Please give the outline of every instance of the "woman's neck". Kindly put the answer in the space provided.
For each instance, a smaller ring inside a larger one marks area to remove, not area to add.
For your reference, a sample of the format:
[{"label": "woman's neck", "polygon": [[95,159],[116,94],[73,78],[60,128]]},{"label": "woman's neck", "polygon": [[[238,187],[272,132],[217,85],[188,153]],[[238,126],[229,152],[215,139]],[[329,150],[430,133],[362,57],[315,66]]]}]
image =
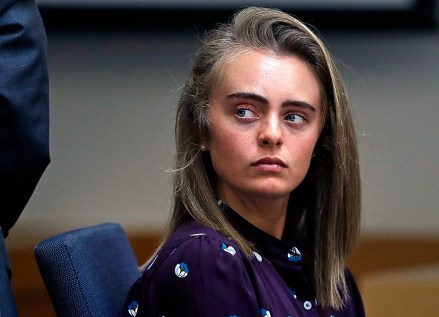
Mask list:
[{"label": "woman's neck", "polygon": [[249,197],[247,196],[243,197],[239,195],[228,195],[224,193],[220,197],[226,204],[230,206],[233,210],[250,223],[270,235],[281,240],[283,234],[286,218],[288,202],[288,198],[276,199],[269,199],[258,197]]}]

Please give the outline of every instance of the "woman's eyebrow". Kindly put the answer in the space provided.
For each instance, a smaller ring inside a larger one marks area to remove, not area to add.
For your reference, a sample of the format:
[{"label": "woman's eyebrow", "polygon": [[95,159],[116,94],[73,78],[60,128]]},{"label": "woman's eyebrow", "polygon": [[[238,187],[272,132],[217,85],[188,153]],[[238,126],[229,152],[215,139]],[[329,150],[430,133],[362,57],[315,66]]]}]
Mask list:
[{"label": "woman's eyebrow", "polygon": [[296,100],[288,100],[284,102],[283,101],[282,106],[291,106],[298,107],[302,108],[307,109],[313,112],[316,112],[316,108],[312,105],[304,101]]},{"label": "woman's eyebrow", "polygon": [[[250,99],[265,104],[269,104],[268,99],[258,94],[251,92],[236,92],[227,95],[227,99]],[[316,111],[316,108],[312,105],[304,101],[296,100],[287,100],[282,103],[282,107],[292,106],[307,109],[314,112]]]},{"label": "woman's eyebrow", "polygon": [[268,100],[264,97],[255,93],[249,92],[236,92],[228,95],[227,94],[227,99],[251,99],[257,101],[261,103],[268,104]]}]

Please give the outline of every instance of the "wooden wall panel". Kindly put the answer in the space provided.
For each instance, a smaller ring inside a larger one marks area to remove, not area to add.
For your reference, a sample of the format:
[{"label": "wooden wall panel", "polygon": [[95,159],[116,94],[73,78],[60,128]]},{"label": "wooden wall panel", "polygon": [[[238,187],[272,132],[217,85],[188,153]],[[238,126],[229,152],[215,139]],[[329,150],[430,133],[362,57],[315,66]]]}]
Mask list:
[{"label": "wooden wall panel", "polygon": [[[362,288],[362,280],[371,273],[419,266],[429,263],[439,263],[439,237],[398,237],[364,236],[349,260],[349,265]],[[54,317],[55,314],[43,282],[40,276],[33,254],[34,244],[27,247],[9,250],[9,254],[13,271],[13,282],[14,292],[20,317]],[[139,263],[143,264],[158,246],[161,239],[161,233],[140,234],[133,232],[128,234],[130,241]]]},{"label": "wooden wall panel", "polygon": [[362,294],[366,310],[367,316],[378,317],[387,317],[391,316],[404,317],[422,316],[423,317],[437,317],[439,309],[439,264],[435,266],[426,266],[409,269],[401,269],[367,274],[362,280]]}]

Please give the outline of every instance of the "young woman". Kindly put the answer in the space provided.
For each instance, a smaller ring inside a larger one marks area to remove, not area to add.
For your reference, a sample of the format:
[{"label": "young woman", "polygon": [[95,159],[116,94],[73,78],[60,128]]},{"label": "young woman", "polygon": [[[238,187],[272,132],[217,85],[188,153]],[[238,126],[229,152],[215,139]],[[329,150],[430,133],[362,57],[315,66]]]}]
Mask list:
[{"label": "young woman", "polygon": [[364,316],[362,301],[352,276],[345,266],[347,256],[354,246],[359,230],[360,204],[360,180],[355,134],[346,93],[333,60],[323,43],[311,30],[298,20],[278,10],[262,8],[247,8],[237,13],[230,24],[221,26],[209,33],[196,56],[191,73],[183,89],[177,112],[175,129],[177,153],[174,183],[174,208],[169,227],[169,235],[157,253],[144,267],[143,276],[131,287],[122,316],[240,316],[328,316]]}]

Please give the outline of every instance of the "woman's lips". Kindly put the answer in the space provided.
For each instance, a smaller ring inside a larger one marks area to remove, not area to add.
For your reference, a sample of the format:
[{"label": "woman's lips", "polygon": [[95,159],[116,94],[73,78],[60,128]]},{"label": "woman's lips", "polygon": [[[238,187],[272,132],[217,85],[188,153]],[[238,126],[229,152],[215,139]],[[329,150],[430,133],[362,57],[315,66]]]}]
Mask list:
[{"label": "woman's lips", "polygon": [[274,172],[283,170],[283,169],[288,167],[286,163],[280,159],[275,157],[267,157],[260,159],[252,163],[251,166],[258,168],[260,170],[270,172]]}]

